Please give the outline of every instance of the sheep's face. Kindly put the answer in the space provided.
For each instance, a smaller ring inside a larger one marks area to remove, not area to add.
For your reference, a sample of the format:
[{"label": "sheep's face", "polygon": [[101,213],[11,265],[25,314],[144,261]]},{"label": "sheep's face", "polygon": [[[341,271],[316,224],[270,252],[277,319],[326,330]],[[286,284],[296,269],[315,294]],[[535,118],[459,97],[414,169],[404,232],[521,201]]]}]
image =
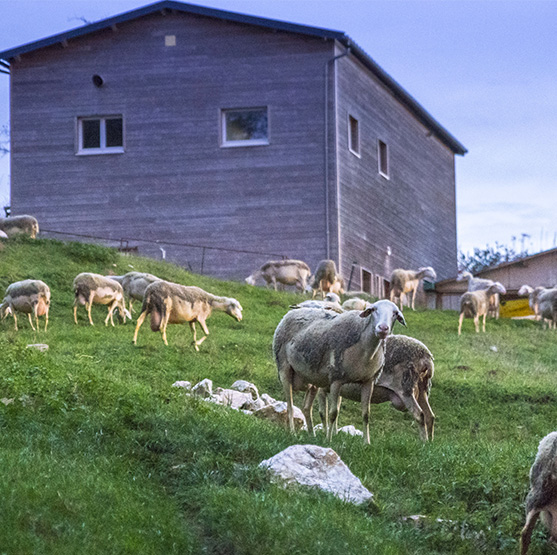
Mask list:
[{"label": "sheep's face", "polygon": [[242,315],[242,311],[243,309],[239,302],[233,299],[229,304],[226,311],[229,315],[235,318],[239,321],[241,321],[243,316]]},{"label": "sheep's face", "polygon": [[492,287],[494,292],[497,293],[502,294],[506,294],[506,289],[500,282],[496,282]]},{"label": "sheep's face", "polygon": [[340,298],[337,294],[333,292],[330,292],[326,294],[324,300],[335,303],[339,303],[340,305]]},{"label": "sheep's face", "polygon": [[375,335],[381,339],[386,339],[391,332],[396,320],[406,327],[406,323],[402,313],[395,304],[390,301],[382,300],[373,304],[360,313],[360,317],[364,318],[371,317],[374,328]]},{"label": "sheep's face", "polygon": [[3,320],[9,315],[13,314],[12,313],[10,306],[6,305],[0,305],[0,319]]},{"label": "sheep's face", "polygon": [[434,280],[438,279],[436,273],[432,267],[425,267],[425,268],[420,269],[424,271],[424,278]]},{"label": "sheep's face", "polygon": [[254,286],[256,281],[255,278],[255,276],[253,274],[245,278],[245,282],[249,285]]},{"label": "sheep's face", "polygon": [[529,295],[534,291],[531,286],[526,285],[522,285],[518,292],[518,295],[521,296]]}]

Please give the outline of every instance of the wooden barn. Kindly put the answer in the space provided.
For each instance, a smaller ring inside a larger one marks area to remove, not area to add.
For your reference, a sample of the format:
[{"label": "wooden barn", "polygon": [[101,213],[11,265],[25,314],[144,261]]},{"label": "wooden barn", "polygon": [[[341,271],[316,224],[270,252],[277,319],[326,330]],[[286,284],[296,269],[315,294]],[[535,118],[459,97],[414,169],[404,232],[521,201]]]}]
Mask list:
[{"label": "wooden barn", "polygon": [[[477,273],[476,277],[501,282],[505,287],[508,293],[502,296],[501,316],[524,316],[533,313],[528,306],[528,299],[524,297],[518,297],[518,292],[522,285],[528,285],[532,287],[542,286],[548,288],[557,287],[557,247],[513,261],[503,263]],[[460,297],[467,289],[467,282],[458,282],[455,277],[437,282],[428,292],[428,306],[432,308],[458,310]]]},{"label": "wooden barn", "polygon": [[0,53],[0,60],[11,80],[11,202],[13,214],[33,213],[52,237],[105,238],[116,244],[123,238],[141,253],[167,259],[219,277],[242,279],[267,260],[283,256],[305,260],[313,269],[321,258],[334,258],[346,279],[352,276],[352,288],[381,294],[393,268],[433,266],[441,279],[456,274],[455,155],[465,155],[465,148],[343,32],[289,23],[166,0]]}]

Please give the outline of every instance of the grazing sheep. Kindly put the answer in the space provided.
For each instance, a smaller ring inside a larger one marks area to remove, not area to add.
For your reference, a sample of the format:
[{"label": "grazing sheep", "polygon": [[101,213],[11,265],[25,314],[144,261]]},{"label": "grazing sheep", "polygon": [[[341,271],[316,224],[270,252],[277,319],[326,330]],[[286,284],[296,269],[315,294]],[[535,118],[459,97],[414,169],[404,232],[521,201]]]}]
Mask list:
[{"label": "grazing sheep", "polygon": [[[435,416],[429,404],[428,397],[434,372],[433,356],[427,347],[421,342],[413,338],[402,335],[390,335],[386,340],[385,363],[373,389],[371,400],[372,405],[390,401],[397,410],[410,412],[418,424],[421,440],[433,440]],[[340,390],[339,405],[341,397],[360,402],[361,400],[362,385],[357,383],[350,383],[342,386]],[[324,428],[327,429],[327,398],[325,389],[318,390],[319,411]]]},{"label": "grazing sheep", "polygon": [[534,312],[536,321],[541,319],[539,308],[539,296],[543,293],[551,289],[540,286],[533,288],[527,285],[522,285],[519,290],[518,293],[519,296],[524,296],[528,295],[529,299],[529,306]]},{"label": "grazing sheep", "polygon": [[436,273],[432,267],[421,267],[417,271],[400,269],[395,269],[392,273],[390,283],[390,299],[393,303],[398,297],[400,309],[402,310],[404,299],[407,293],[412,292],[411,308],[415,311],[415,299],[417,290],[421,279],[426,278],[433,280],[437,279]]},{"label": "grazing sheep", "polygon": [[[157,276],[147,273],[133,271],[121,276],[122,278],[120,282],[123,288],[124,292],[128,297],[129,301],[129,309],[130,315],[133,311],[133,304],[134,300],[143,301],[145,290],[151,283],[161,280]],[[119,278],[120,276],[107,276],[114,280],[115,277]]]},{"label": "grazing sheep", "polygon": [[49,287],[43,281],[27,279],[10,284],[6,290],[5,297],[0,305],[0,317],[3,319],[9,314],[13,315],[16,332],[18,330],[16,312],[27,313],[31,327],[35,330],[31,316],[34,315],[37,328],[35,329],[40,332],[39,320],[39,316],[45,316],[45,323],[44,332],[47,330],[51,295]]},{"label": "grazing sheep", "polygon": [[540,442],[535,460],[530,470],[530,490],[526,498],[526,521],[521,533],[520,548],[521,555],[526,555],[530,543],[533,530],[540,515],[544,525],[548,528],[551,542],[557,542],[557,432],[552,432],[543,438]]},{"label": "grazing sheep", "polygon": [[373,304],[365,300],[358,297],[354,297],[346,300],[342,305],[343,310],[356,310],[361,311],[365,310],[368,306]]},{"label": "grazing sheep", "polygon": [[458,331],[458,335],[461,335],[462,322],[464,318],[473,318],[476,332],[479,333],[479,318],[483,315],[483,324],[482,329],[485,334],[486,319],[489,307],[489,298],[496,293],[505,294],[506,290],[501,283],[496,282],[485,290],[478,290],[464,293],[461,297],[460,302],[460,311]]},{"label": "grazing sheep", "polygon": [[75,325],[77,322],[77,310],[78,304],[85,306],[90,324],[94,325],[91,315],[91,309],[93,304],[109,305],[105,325],[108,325],[108,319],[114,327],[113,314],[117,307],[125,324],[126,318],[131,319],[131,315],[125,307],[124,300],[124,293],[121,285],[116,281],[103,275],[85,272],[80,274],[74,279],[73,286],[75,296],[73,308],[74,318]]},{"label": "grazing sheep", "polygon": [[[196,352],[209,333],[206,322],[213,310],[222,311],[240,321],[242,320],[242,307],[236,299],[216,296],[209,293],[198,287],[192,286],[185,286],[160,280],[150,284],[145,291],[141,313],[138,319],[132,343],[137,344],[138,332],[147,314],[151,315],[151,331],[161,331],[164,344],[168,345],[166,330],[168,324],[178,324],[188,322],[193,334],[193,342]],[[200,324],[206,335],[197,341],[195,322]]]},{"label": "grazing sheep", "polygon": [[[290,311],[282,319],[275,331],[273,341],[273,350],[280,380],[283,386],[287,402],[290,430],[294,432],[292,392],[296,390],[307,390],[304,409],[309,431],[313,433],[311,409],[318,387],[330,388],[332,410],[329,419],[328,436],[330,440],[338,412],[338,399],[342,384],[355,382],[361,384],[361,403],[365,432],[364,441],[369,444],[369,406],[375,380],[384,364],[384,341],[390,333],[396,319],[406,326],[402,313],[392,302],[384,300],[375,303],[361,313],[353,311],[337,314],[329,310],[305,309]],[[307,388],[311,383],[315,388]]]},{"label": "grazing sheep", "polygon": [[333,285],[337,280],[337,271],[335,261],[330,259],[326,259],[320,261],[316,269],[312,285],[313,299],[319,291],[323,300],[325,293],[331,291]]},{"label": "grazing sheep", "polygon": [[557,288],[545,290],[539,294],[538,299],[539,310],[540,316],[544,323],[544,328],[547,322],[549,328],[557,329]]},{"label": "grazing sheep", "polygon": [[[489,279],[479,278],[474,277],[470,272],[464,271],[457,276],[457,281],[462,281],[464,280],[468,282],[468,291],[485,290],[495,283],[495,282]],[[487,315],[496,319],[499,319],[500,311],[500,301],[499,294],[497,293],[490,296],[489,301],[488,313]]]},{"label": "grazing sheep", "polygon": [[325,295],[324,300],[319,300],[313,299],[304,301],[295,305],[291,305],[289,309],[308,308],[320,308],[328,310],[332,310],[335,312],[340,313],[345,312],[341,306],[340,301],[340,297],[335,293],[330,292]]},{"label": "grazing sheep", "polygon": [[294,286],[301,292],[305,291],[308,280],[311,274],[310,269],[306,263],[299,260],[288,259],[277,261],[270,261],[265,264],[258,270],[244,280],[250,285],[255,285],[257,279],[262,278],[266,281],[267,286],[272,285],[277,291],[277,282],[285,285]]},{"label": "grazing sheep", "polygon": [[39,225],[37,220],[33,216],[27,215],[22,215],[5,218],[0,218],[0,230],[5,232],[8,237],[11,237],[18,234],[24,234],[34,239],[39,232]]}]

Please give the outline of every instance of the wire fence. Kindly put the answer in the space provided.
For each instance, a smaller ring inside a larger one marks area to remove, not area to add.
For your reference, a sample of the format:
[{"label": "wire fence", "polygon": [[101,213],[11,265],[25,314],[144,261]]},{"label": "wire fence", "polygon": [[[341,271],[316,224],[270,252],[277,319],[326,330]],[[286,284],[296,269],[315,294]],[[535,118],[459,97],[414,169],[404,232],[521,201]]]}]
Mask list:
[{"label": "wire fence", "polygon": [[[114,248],[124,253],[135,253],[171,261],[187,268],[192,272],[202,274],[217,275],[222,273],[223,265],[233,267],[235,263],[242,262],[237,266],[243,268],[249,267],[254,269],[269,258],[287,259],[288,255],[269,252],[198,244],[185,242],[124,237],[117,238],[98,235],[70,232],[41,228],[40,233],[42,237],[61,237],[67,240],[77,240],[83,242],[91,242]],[[226,264],[223,264],[223,257],[226,253]]]}]

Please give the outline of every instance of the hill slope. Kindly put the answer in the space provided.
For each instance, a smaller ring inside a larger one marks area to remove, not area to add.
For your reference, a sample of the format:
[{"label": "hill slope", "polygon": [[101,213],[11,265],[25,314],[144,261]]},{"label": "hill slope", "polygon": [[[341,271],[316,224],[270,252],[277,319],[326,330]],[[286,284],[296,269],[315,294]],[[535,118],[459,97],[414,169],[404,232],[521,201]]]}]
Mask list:
[{"label": "hill slope", "polygon": [[[394,330],[423,340],[435,355],[436,372],[430,401],[437,417],[435,442],[423,445],[409,416],[384,405],[371,407],[372,445],[365,447],[359,438],[337,436],[331,445],[376,497],[376,508],[355,508],[319,492],[285,490],[270,484],[256,465],[294,442],[326,445],[323,437],[293,436],[277,426],[184,396],[170,386],[175,381],[211,378],[217,386],[227,387],[238,378],[254,382],[261,391],[283,399],[271,353],[272,333],[295,296],[189,274],[176,266],[137,257],[125,257],[102,247],[45,240],[0,243],[0,292],[13,281],[29,278],[43,279],[53,289],[49,333],[33,333],[23,318],[17,334],[10,318],[0,323],[0,466],[4,480],[0,480],[0,549],[6,553],[274,553],[493,553],[514,553],[523,518],[523,502],[528,486],[528,472],[540,438],[557,427],[555,333],[541,331],[533,322],[488,321],[488,334],[474,335],[472,323],[466,320],[464,335],[458,339],[456,313],[428,311],[405,312],[409,328]],[[196,354],[187,326],[169,326],[169,348],[144,325],[136,347],[132,346],[133,324],[104,328],[105,308],[93,307],[94,328],[86,324],[85,310],[80,309],[78,327],[72,322],[72,279],[81,271],[122,274],[134,268],[174,281],[200,286],[212,293],[236,297],[244,307],[244,320],[240,323],[218,312],[207,321],[211,334]],[[341,424],[361,425],[358,407],[346,401],[341,412]],[[402,516],[425,514],[432,520],[419,529],[402,521]],[[543,532],[536,531],[531,553],[546,553]],[[46,342],[51,347],[45,354],[26,348],[27,343]]]}]

